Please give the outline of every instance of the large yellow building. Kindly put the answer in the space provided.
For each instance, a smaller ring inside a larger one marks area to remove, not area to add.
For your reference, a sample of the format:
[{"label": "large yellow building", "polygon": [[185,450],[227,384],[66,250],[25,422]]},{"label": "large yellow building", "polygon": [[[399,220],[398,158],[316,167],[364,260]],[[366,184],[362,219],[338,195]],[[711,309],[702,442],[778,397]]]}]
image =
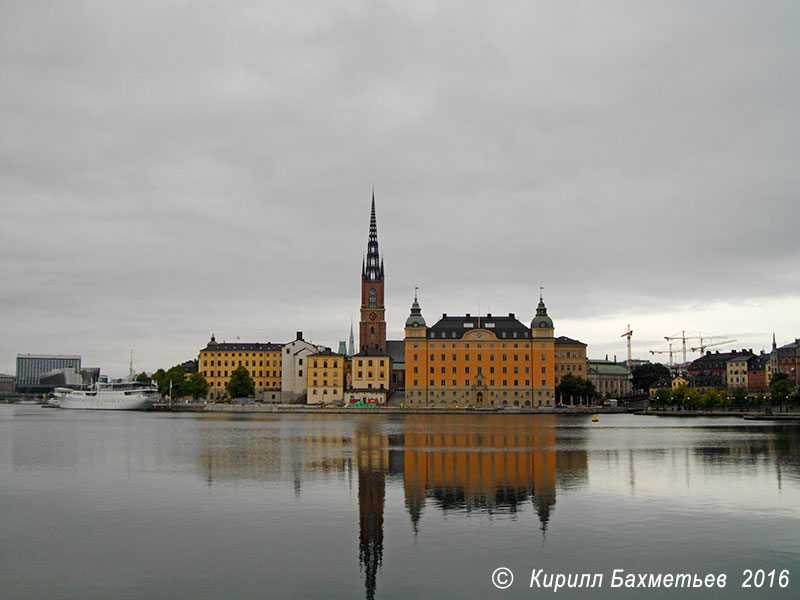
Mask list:
[{"label": "large yellow building", "polygon": [[233,371],[241,365],[246,368],[254,382],[256,399],[270,399],[270,395],[279,397],[281,386],[281,354],[282,344],[268,343],[217,343],[213,334],[208,345],[200,351],[198,359],[198,369],[208,381],[210,398],[221,398],[227,395],[226,389]]},{"label": "large yellow building", "polygon": [[307,404],[326,403],[342,403],[350,364],[345,355],[334,353],[330,349],[307,356]]},{"label": "large yellow building", "polygon": [[523,325],[513,313],[506,316],[481,315],[451,316],[444,315],[434,326],[427,328],[416,295],[405,328],[406,404],[410,406],[471,406],[494,407],[508,406],[525,407],[554,406],[555,379],[553,323],[541,298],[530,327]]}]

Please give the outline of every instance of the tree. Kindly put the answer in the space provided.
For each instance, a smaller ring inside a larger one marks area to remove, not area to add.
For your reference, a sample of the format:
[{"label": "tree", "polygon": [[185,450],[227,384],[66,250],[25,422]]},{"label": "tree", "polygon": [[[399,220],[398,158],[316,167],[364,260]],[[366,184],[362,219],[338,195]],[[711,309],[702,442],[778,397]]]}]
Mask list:
[{"label": "tree", "polygon": [[656,382],[662,379],[671,377],[671,373],[667,367],[659,363],[647,363],[638,366],[632,370],[632,388],[640,390],[648,390]]},{"label": "tree", "polygon": [[254,395],[255,385],[246,367],[240,366],[233,371],[229,382],[226,388],[230,398],[235,398],[250,397]]},{"label": "tree", "polygon": [[151,377],[150,377],[145,373],[147,372],[143,372],[138,375],[135,379],[136,382],[147,383],[151,382]]},{"label": "tree", "polygon": [[189,378],[186,385],[186,392],[195,400],[196,400],[207,395],[209,388],[209,384],[201,372],[194,372]]},{"label": "tree", "polygon": [[567,373],[562,377],[560,382],[556,389],[560,402],[565,403],[571,399],[576,399],[585,398],[592,399],[595,395],[595,389],[592,383],[580,377]]},{"label": "tree", "polygon": [[694,410],[701,400],[701,395],[699,391],[695,388],[685,388],[685,391],[683,399],[683,403],[689,410]]},{"label": "tree", "polygon": [[735,402],[739,406],[739,410],[741,410],[743,405],[747,400],[748,396],[746,389],[742,387],[738,387],[733,390],[733,398]]},{"label": "tree", "polygon": [[663,407],[670,402],[671,393],[671,389],[667,388],[661,388],[656,391],[654,398],[658,406],[659,403]]},{"label": "tree", "polygon": [[715,388],[711,388],[704,393],[701,399],[701,405],[709,409],[712,413],[714,406],[720,405],[721,395],[719,390]]},{"label": "tree", "polygon": [[773,403],[777,403],[780,407],[787,400],[791,392],[791,384],[786,373],[778,373],[773,378],[771,385],[771,398]]}]

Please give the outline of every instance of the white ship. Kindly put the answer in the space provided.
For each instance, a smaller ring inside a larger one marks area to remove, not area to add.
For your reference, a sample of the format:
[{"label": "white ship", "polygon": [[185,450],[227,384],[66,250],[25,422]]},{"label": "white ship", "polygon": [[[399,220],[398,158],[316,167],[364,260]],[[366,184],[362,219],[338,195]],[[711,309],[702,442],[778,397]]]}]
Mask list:
[{"label": "white ship", "polygon": [[126,410],[147,410],[160,398],[156,384],[130,381],[115,383],[96,383],[90,389],[55,388],[53,402],[62,408],[69,409]]}]

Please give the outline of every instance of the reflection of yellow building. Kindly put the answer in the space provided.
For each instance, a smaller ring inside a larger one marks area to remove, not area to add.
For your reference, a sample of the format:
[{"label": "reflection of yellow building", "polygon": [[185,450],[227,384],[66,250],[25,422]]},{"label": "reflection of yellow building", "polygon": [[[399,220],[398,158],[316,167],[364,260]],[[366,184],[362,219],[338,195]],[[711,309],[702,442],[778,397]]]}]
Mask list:
[{"label": "reflection of yellow building", "polygon": [[265,343],[218,343],[212,335],[208,345],[199,352],[198,369],[209,383],[209,396],[213,398],[226,395],[225,391],[233,371],[239,367],[245,367],[253,380],[257,399],[271,392],[279,394],[281,385],[281,344]]},{"label": "reflection of yellow building", "polygon": [[308,404],[325,403],[334,403],[341,404],[346,383],[348,363],[345,356],[327,350],[319,353],[309,355],[306,360],[308,365],[307,394],[307,400]]},{"label": "reflection of yellow building", "polygon": [[508,406],[529,407],[550,406],[554,405],[555,372],[553,325],[541,297],[530,327],[525,326],[512,314],[505,316],[482,315],[450,316],[444,315],[433,327],[427,328],[416,297],[405,325],[405,401],[407,405],[474,406]]},{"label": "reflection of yellow building", "polygon": [[481,428],[474,428],[475,418],[470,416],[454,416],[447,424],[447,433],[431,433],[431,419],[424,416],[409,417],[406,421],[408,431],[404,437],[404,481],[406,501],[411,518],[416,527],[426,498],[433,497],[443,508],[462,507],[467,509],[514,510],[523,501],[531,498],[545,528],[555,501],[556,473],[560,464],[571,477],[586,473],[586,452],[556,453],[555,417],[547,414],[517,425],[505,416],[487,415],[481,418]]}]

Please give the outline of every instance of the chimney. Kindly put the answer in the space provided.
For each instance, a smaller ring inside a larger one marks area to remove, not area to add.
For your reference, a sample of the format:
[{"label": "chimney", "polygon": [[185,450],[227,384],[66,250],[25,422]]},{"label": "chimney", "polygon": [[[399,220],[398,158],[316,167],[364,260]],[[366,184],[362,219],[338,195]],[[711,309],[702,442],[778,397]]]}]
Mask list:
[{"label": "chimney", "polygon": [[487,313],[487,317],[491,317],[491,313]]},{"label": "chimney", "polygon": [[515,318],[515,314],[513,313],[509,313],[509,318],[513,318],[511,319]]},{"label": "chimney", "polygon": [[442,315],[442,318],[446,318],[447,316],[446,312],[445,314],[444,312]]},{"label": "chimney", "polygon": [[303,338],[303,332],[301,331],[297,331],[296,334],[296,340],[302,340]]},{"label": "chimney", "polygon": [[470,318],[470,313],[466,313],[466,318]]}]

